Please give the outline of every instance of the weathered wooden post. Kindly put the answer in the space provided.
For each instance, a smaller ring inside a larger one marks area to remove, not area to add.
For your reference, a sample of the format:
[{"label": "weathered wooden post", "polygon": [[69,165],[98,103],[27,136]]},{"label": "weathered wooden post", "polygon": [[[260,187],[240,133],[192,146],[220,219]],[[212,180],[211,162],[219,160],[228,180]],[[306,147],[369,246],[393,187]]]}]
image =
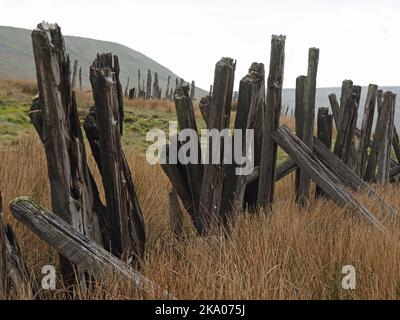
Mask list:
[{"label": "weathered wooden post", "polygon": [[[295,132],[297,137],[301,140],[303,139],[304,123],[304,118],[305,112],[304,103],[305,93],[307,81],[307,77],[303,75],[296,78],[295,101]],[[300,185],[301,169],[296,167],[295,180],[295,191],[296,201],[299,201],[299,193]]]},{"label": "weathered wooden post", "polygon": [[377,85],[369,84],[364,110],[364,112],[361,129],[359,146],[358,150],[357,161],[356,172],[360,177],[364,177],[366,164],[368,153],[368,149],[370,142],[371,135],[376,103]]},{"label": "weathered wooden post", "polygon": [[263,206],[272,204],[274,195],[275,173],[275,169],[277,158],[277,145],[272,138],[272,134],[279,126],[279,120],[281,111],[282,99],[282,90],[284,70],[285,46],[285,41],[286,37],[282,35],[273,35],[271,41],[271,49],[269,71],[269,75],[267,81],[267,92],[265,108],[262,126],[262,145],[258,194],[258,203]]},{"label": "weathered wooden post", "polygon": [[145,231],[141,209],[139,204],[130,170],[121,145],[121,139],[120,122],[122,118],[117,92],[118,82],[117,73],[119,69],[118,58],[109,54],[98,54],[90,69],[90,77],[95,105],[95,119],[88,118],[86,122],[92,119],[93,132],[98,134],[91,134],[86,131],[91,145],[97,144],[97,150],[92,149],[93,153],[98,153],[97,161],[103,182],[107,206],[107,210],[105,215],[106,227],[110,236],[112,252],[120,256],[133,265],[137,264],[142,258],[144,254],[145,238]]},{"label": "weathered wooden post", "polygon": [[79,70],[79,88],[81,92],[82,90],[82,67],[80,67]]},{"label": "weathered wooden post", "polygon": [[[249,155],[249,145],[247,145],[246,130],[253,129],[254,138],[254,146],[252,150],[253,154],[251,155],[254,167],[259,167],[261,158],[262,138],[262,115],[265,99],[265,76],[264,65],[261,63],[252,63],[247,75],[241,79],[239,89],[238,104],[234,127],[235,130],[240,130],[242,134],[241,139],[241,146],[240,155],[248,159]],[[250,206],[255,206],[257,202],[258,184],[258,177],[248,184],[248,174],[239,175],[236,171],[242,169],[244,166],[233,162],[231,165],[227,165],[226,177],[224,183],[222,212],[228,222],[234,222],[237,210],[241,210],[246,203]],[[234,135],[233,140],[233,153],[238,152],[234,148],[236,145],[235,141],[236,137]]]},{"label": "weathered wooden post", "polygon": [[335,125],[338,130],[339,127],[339,122],[340,110],[340,106],[336,96],[334,93],[333,93],[328,96],[332,112],[334,119]]},{"label": "weathered wooden post", "polygon": [[212,97],[213,89],[213,85],[210,85],[209,94],[210,97]]},{"label": "weathered wooden post", "polygon": [[194,101],[195,95],[195,81],[192,81],[191,84],[190,93],[190,97],[192,101]]},{"label": "weathered wooden post", "polygon": [[78,71],[78,60],[74,60],[73,72],[72,77],[72,90],[75,89],[77,73]]},{"label": "weathered wooden post", "polygon": [[181,209],[179,203],[176,191],[173,188],[169,193],[169,203],[170,223],[170,227],[172,232],[177,239],[181,238],[183,234],[183,214]]},{"label": "weathered wooden post", "polygon": [[[196,133],[197,141],[193,147],[197,148],[197,156],[196,163],[189,163],[185,165],[186,174],[188,182],[190,195],[196,218],[195,228],[199,231],[203,230],[202,222],[199,217],[199,208],[200,198],[203,176],[203,168],[201,162],[201,155],[200,138],[198,132],[194,110],[191,98],[189,96],[189,87],[185,86],[179,87],[175,90],[174,98],[179,127],[180,130],[191,129]],[[187,137],[188,140],[195,138],[196,137]],[[189,141],[180,141],[183,144]]]},{"label": "weathered wooden post", "polygon": [[[211,140],[211,136],[208,137],[207,142],[206,164],[204,165],[204,169],[200,199],[200,219],[201,223],[204,227],[203,233],[207,231],[220,216],[221,203],[223,187],[224,175],[223,165],[224,153],[223,138],[221,133],[216,140]],[[216,129],[220,132],[229,127],[234,79],[234,75],[236,64],[231,58],[223,58],[216,64],[214,76],[213,96],[209,113],[209,123],[210,129]],[[218,148],[213,148],[212,144],[217,142],[219,143]],[[219,163],[209,163],[212,159]],[[215,159],[216,154],[220,155],[219,159]]]},{"label": "weathered wooden post", "polygon": [[387,124],[390,120],[392,109],[395,100],[395,96],[392,92],[388,91],[384,94],[382,105],[378,99],[378,108],[379,112],[374,134],[374,137],[369,156],[365,173],[364,180],[368,182],[374,178],[378,159],[378,155],[384,141],[387,129]]},{"label": "weathered wooden post", "polygon": [[129,83],[130,79],[128,75],[128,78],[124,93],[124,97],[128,97],[129,89]]},{"label": "weathered wooden post", "polygon": [[146,99],[151,99],[151,93],[152,79],[151,72],[152,71],[148,70],[147,78],[146,95]]},{"label": "weathered wooden post", "polygon": [[[41,23],[32,33],[32,40],[40,101],[37,107],[30,112],[30,116],[43,142],[46,154],[51,193],[51,200],[53,209],[56,214],[83,234],[100,243],[102,242],[100,223],[105,210],[100,200],[97,188],[86,161],[86,154],[76,105],[75,96],[72,91],[70,80],[69,58],[66,52],[60,27],[56,24]],[[61,270],[66,279],[72,275],[72,269],[68,261],[61,256],[60,263]]]},{"label": "weathered wooden post", "polygon": [[[317,72],[319,59],[319,48],[309,48],[307,79],[306,82],[304,100],[304,109],[305,111],[304,118],[303,135],[302,140],[308,148],[312,148],[312,142],[314,129],[315,107],[316,85]],[[300,176],[299,193],[299,197],[298,201],[301,206],[305,206],[309,196],[310,181],[308,175],[303,172]]]},{"label": "weathered wooden post", "polygon": [[203,117],[205,123],[207,128],[209,128],[209,114],[211,102],[211,96],[208,95],[200,99],[199,106],[199,108]]},{"label": "weathered wooden post", "polygon": [[141,90],[145,90],[144,89],[144,88],[142,89],[141,86],[141,74],[139,69],[138,72],[138,86],[137,91],[138,89],[137,93],[138,91],[138,99],[141,91]]},{"label": "weathered wooden post", "polygon": [[3,220],[2,201],[2,195],[0,191],[0,299],[4,301],[7,297],[8,278],[7,275],[7,258],[6,251],[7,253],[6,242],[6,230],[5,225]]},{"label": "weathered wooden post", "polygon": [[152,95],[154,99],[160,99],[160,90],[158,80],[158,73],[156,72],[154,73],[154,77],[153,88]]},{"label": "weathered wooden post", "polygon": [[[333,117],[330,113],[329,115],[329,109],[327,108],[321,107],[318,109],[317,120],[317,135],[319,140],[330,150],[331,148],[332,143],[333,121]],[[316,197],[320,197],[324,195],[326,195],[325,194],[317,184],[316,189]]]}]

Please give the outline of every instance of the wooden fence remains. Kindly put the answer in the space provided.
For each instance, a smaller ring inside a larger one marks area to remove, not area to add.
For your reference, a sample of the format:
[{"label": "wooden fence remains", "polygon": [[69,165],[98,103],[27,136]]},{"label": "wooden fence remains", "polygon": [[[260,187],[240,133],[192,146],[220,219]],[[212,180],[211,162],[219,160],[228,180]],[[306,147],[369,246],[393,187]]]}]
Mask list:
[{"label": "wooden fence remains", "polygon": [[[280,126],[280,116],[289,114],[287,108],[282,113],[282,93],[286,36],[273,36],[271,41],[271,54],[267,80],[263,63],[253,63],[247,75],[241,79],[237,96],[237,109],[233,128],[242,132],[242,137],[220,134],[222,130],[230,128],[236,60],[225,57],[216,63],[213,84],[208,95],[200,100],[199,107],[207,129],[219,131],[217,148],[208,135],[203,156],[194,104],[195,82],[185,86],[183,79],[176,78],[175,90],[171,89],[169,76],[164,98],[174,99],[179,130],[191,129],[197,136],[198,155],[195,163],[182,163],[169,161],[173,152],[185,151],[185,141],[171,138],[176,144],[165,144],[161,156],[166,162],[160,165],[173,186],[168,197],[171,230],[177,239],[184,239],[183,220],[186,212],[199,236],[210,233],[214,225],[227,227],[234,224],[238,215],[244,211],[255,212],[263,206],[269,214],[273,212],[275,183],[295,171],[294,177],[296,200],[300,207],[310,208],[311,180],[316,184],[316,197],[325,197],[352,211],[357,212],[381,231],[386,231],[385,226],[362,201],[358,193],[364,193],[377,202],[384,212],[393,215],[398,214],[367,182],[377,182],[384,185],[400,180],[400,153],[399,138],[394,124],[395,94],[378,90],[378,85],[369,85],[361,128],[356,127],[362,87],[354,85],[351,80],[343,80],[340,100],[333,94],[329,95],[331,112],[325,107],[318,108],[317,117],[317,137],[314,137],[315,99],[319,51],[316,47],[309,50],[307,75],[296,78],[295,117],[295,134],[287,126]],[[124,93],[119,79],[120,69],[118,57],[109,53],[97,55],[89,69],[94,103],[82,125],[101,176],[105,199],[105,204],[100,198],[99,189],[88,166],[85,145],[77,108],[69,58],[59,26],[42,22],[31,34],[36,68],[39,97],[34,99],[29,115],[44,147],[50,184],[52,212],[42,208],[31,199],[19,198],[10,203],[12,215],[59,252],[61,273],[68,284],[73,281],[77,272],[80,283],[85,283],[88,271],[95,276],[110,270],[149,293],[159,292],[163,297],[171,297],[137,271],[143,258],[146,238],[144,222],[133,179],[121,143],[124,118],[124,96],[143,98],[161,98],[162,93],[155,73],[152,91],[152,73],[148,70],[147,87],[138,70],[138,87],[129,89],[129,82]],[[9,290],[18,286],[32,292],[27,271],[11,227],[5,224],[0,214],[0,297],[7,296]],[[237,175],[236,170],[242,169],[243,165],[222,162],[233,151],[239,151],[254,167],[245,175]],[[253,130],[253,146],[250,150],[242,130]],[[286,153],[287,159],[277,164],[278,146]],[[234,150],[235,144],[224,143],[241,139],[241,150]],[[378,114],[375,130],[372,129],[375,108]],[[212,155],[219,157],[219,163],[210,162]]]}]

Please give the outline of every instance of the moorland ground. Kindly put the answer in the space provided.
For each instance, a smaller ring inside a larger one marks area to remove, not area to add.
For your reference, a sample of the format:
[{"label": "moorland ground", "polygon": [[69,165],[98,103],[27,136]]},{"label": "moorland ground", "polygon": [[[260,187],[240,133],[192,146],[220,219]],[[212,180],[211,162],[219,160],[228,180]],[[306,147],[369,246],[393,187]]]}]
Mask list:
[{"label": "moorland ground", "polygon": [[[271,211],[263,209],[241,214],[230,234],[223,236],[221,230],[215,229],[209,237],[197,237],[188,219],[185,215],[184,239],[175,239],[169,227],[168,196],[171,187],[168,180],[159,165],[151,166],[145,161],[144,152],[148,144],[145,140],[145,133],[153,127],[167,129],[169,120],[176,120],[174,103],[163,101],[126,100],[123,145],[134,179],[145,221],[147,234],[146,253],[140,270],[143,274],[178,298],[185,299],[400,299],[400,273],[399,218],[385,216],[376,202],[363,195],[358,195],[374,213],[383,220],[388,232],[384,235],[355,213],[349,212],[327,199],[312,199],[307,208],[299,209],[294,200],[294,174],[278,182],[276,189],[275,201]],[[56,252],[13,218],[9,211],[8,202],[19,196],[31,196],[46,208],[51,208],[46,162],[43,147],[29,120],[28,109],[37,89],[32,81],[0,81],[0,189],[3,195],[5,220],[13,226],[25,260],[32,276],[31,282],[34,287],[40,282],[42,265],[58,265]],[[116,281],[112,275],[105,275],[102,279],[93,282],[85,292],[77,288],[66,288],[58,281],[56,291],[38,290],[35,296],[22,290],[15,290],[9,298],[14,299],[22,298],[61,299],[65,298],[86,299],[105,299],[160,298],[155,294],[143,294],[133,297],[131,285]],[[395,209],[400,212],[400,193],[398,185],[391,185],[384,190],[374,186]],[[346,265],[353,265],[356,270],[356,290],[346,290],[342,288],[342,268]],[[77,93],[80,117],[83,119],[92,103],[91,92],[85,91]],[[88,150],[88,160],[96,180],[100,182],[100,175]],[[204,126],[200,113],[195,105],[199,128]],[[282,122],[293,128],[293,119],[282,118]],[[280,162],[286,156],[280,150],[279,155]]]}]

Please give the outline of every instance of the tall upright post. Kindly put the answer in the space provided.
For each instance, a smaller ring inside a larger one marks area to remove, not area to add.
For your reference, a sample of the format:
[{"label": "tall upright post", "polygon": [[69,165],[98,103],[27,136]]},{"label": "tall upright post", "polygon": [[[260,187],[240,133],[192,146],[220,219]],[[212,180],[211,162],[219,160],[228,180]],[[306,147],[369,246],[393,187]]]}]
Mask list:
[{"label": "tall upright post", "polygon": [[72,77],[72,89],[75,89],[76,81],[77,74],[78,70],[78,60],[74,60],[73,72]]},{"label": "tall upright post", "polygon": [[282,35],[273,35],[271,41],[271,51],[269,69],[269,75],[267,81],[267,94],[262,129],[263,134],[262,139],[262,145],[260,169],[258,193],[258,203],[263,206],[272,204],[274,194],[275,176],[275,169],[277,158],[277,145],[273,139],[272,134],[279,126],[279,121],[281,112],[282,100],[282,91],[284,71],[285,47],[285,41],[286,37]]},{"label": "tall upright post", "polygon": [[146,99],[150,99],[151,97],[152,78],[150,68],[148,71],[147,78],[146,95]]},{"label": "tall upright post", "polygon": [[79,70],[79,88],[81,92],[82,90],[82,67],[80,67]]},{"label": "tall upright post", "polygon": [[[309,48],[307,80],[305,92],[304,103],[305,112],[304,116],[303,141],[308,148],[312,149],[313,134],[314,128],[315,108],[316,86],[317,71],[318,67],[319,57],[319,48]],[[310,181],[308,176],[304,171],[304,174],[301,174],[300,180],[299,195],[299,203],[301,206],[305,206],[308,200],[309,195]]]},{"label": "tall upright post", "polygon": [[192,101],[194,101],[195,95],[195,81],[192,81],[191,84],[190,93],[190,97]]}]

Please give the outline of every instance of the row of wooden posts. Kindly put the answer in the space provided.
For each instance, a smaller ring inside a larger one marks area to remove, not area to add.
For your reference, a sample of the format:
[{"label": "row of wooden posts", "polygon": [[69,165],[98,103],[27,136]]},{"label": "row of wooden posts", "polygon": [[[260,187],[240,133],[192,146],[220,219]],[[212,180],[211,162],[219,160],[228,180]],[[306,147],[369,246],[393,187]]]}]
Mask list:
[{"label": "row of wooden posts", "polygon": [[[390,92],[380,92],[374,84],[369,86],[361,130],[356,127],[361,90],[349,81],[344,81],[339,103],[334,95],[330,95],[332,114],[325,108],[318,108],[317,137],[314,137],[315,99],[319,50],[313,47],[309,51],[307,75],[298,77],[296,82],[295,133],[285,126],[280,126],[286,36],[274,36],[271,41],[271,52],[268,78],[262,63],[253,63],[247,75],[240,80],[234,129],[254,129],[254,171],[248,176],[235,175],[236,164],[202,164],[199,155],[199,164],[166,163],[161,165],[172,185],[169,196],[171,228],[179,239],[183,234],[183,213],[180,203],[188,214],[198,235],[207,235],[215,225],[227,227],[227,233],[239,214],[245,210],[255,211],[259,207],[264,207],[267,212],[272,212],[276,182],[295,170],[296,200],[300,206],[308,208],[312,180],[317,184],[316,196],[326,196],[345,208],[359,213],[381,231],[385,231],[385,226],[362,202],[358,193],[366,193],[380,204],[383,212],[395,215],[395,210],[388,205],[367,182],[376,181],[386,184],[400,174],[399,142],[394,124],[395,95]],[[100,199],[98,186],[87,163],[87,156],[70,73],[70,63],[59,26],[41,22],[32,34],[39,97],[33,101],[29,116],[45,148],[51,192],[52,213],[31,199],[22,197],[11,202],[10,207],[13,216],[59,251],[60,269],[66,283],[73,283],[77,279],[84,286],[89,272],[95,277],[106,271],[112,271],[148,292],[156,291],[165,296],[171,296],[138,272],[144,252],[146,238],[144,222],[133,179],[121,144],[124,116],[124,93],[119,79],[120,71],[118,57],[110,54],[98,54],[90,68],[90,75],[94,104],[84,122],[83,128],[102,179],[105,203]],[[209,95],[201,99],[199,106],[208,129],[222,130],[230,126],[236,60],[224,57],[215,65],[214,81]],[[29,277],[11,228],[0,220],[0,294],[6,295],[10,288],[23,286],[26,290],[35,291],[30,285]],[[192,98],[187,85],[176,87],[174,98],[179,129],[192,129],[198,132]],[[287,160],[277,164],[278,145],[288,154]],[[378,118],[374,134],[372,130],[375,103],[378,110]],[[219,152],[223,160],[225,145],[221,142]],[[167,144],[163,151],[168,159],[170,150]],[[211,156],[211,144],[207,144],[207,156]],[[247,150],[244,134],[242,140],[243,151]],[[333,139],[333,122],[336,127],[336,139]],[[393,147],[397,160],[391,159]]]}]

